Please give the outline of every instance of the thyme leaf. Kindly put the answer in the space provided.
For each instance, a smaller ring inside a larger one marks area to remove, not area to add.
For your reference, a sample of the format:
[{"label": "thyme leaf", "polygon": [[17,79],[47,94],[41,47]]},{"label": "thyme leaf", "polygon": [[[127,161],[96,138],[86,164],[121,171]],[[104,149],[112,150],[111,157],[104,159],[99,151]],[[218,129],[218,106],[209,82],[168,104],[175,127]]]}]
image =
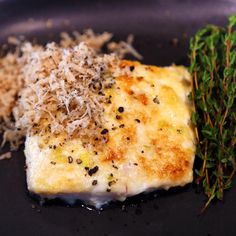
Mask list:
[{"label": "thyme leaf", "polygon": [[195,111],[192,115],[192,121],[196,126],[197,146],[195,168],[195,181],[206,195],[206,202],[203,208],[204,211],[214,199],[223,200],[225,191],[232,187],[232,179],[236,171],[236,144],[236,108],[235,103],[236,89],[236,16],[229,16],[228,27],[224,28],[213,25],[209,25],[199,30],[196,34],[190,41],[190,56],[191,64],[189,69],[193,76],[193,89],[191,97],[195,105]]}]

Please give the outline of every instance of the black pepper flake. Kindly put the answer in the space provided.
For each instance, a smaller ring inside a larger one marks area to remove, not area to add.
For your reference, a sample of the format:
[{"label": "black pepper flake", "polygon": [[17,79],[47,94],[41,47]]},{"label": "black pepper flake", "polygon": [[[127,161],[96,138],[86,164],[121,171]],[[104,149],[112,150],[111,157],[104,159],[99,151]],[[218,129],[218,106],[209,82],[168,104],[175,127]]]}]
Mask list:
[{"label": "black pepper flake", "polygon": [[136,122],[139,123],[140,123],[140,120],[139,119],[135,119]]},{"label": "black pepper flake", "polygon": [[177,129],[177,133],[180,134],[182,133],[182,130],[181,129]]},{"label": "black pepper flake", "polygon": [[56,145],[53,145],[53,146],[54,151],[57,147]]},{"label": "black pepper flake", "polygon": [[105,191],[110,192],[111,192],[111,189],[108,189]]},{"label": "black pepper flake", "polygon": [[160,104],[160,102],[157,95],[156,97],[155,95],[155,98],[153,100],[154,103],[159,104]]},{"label": "black pepper flake", "polygon": [[104,93],[100,91],[100,92],[97,93],[101,96],[105,96],[105,94]]},{"label": "black pepper flake", "polygon": [[53,165],[56,165],[56,162],[53,161],[49,162]]},{"label": "black pepper flake", "polygon": [[125,126],[126,125],[122,124],[118,127],[120,128],[124,128]]},{"label": "black pepper flake", "polygon": [[93,154],[98,155],[98,152],[96,151],[93,152],[95,153]]},{"label": "black pepper flake", "polygon": [[116,115],[116,119],[119,120],[121,119],[121,116],[120,115]]},{"label": "black pepper flake", "polygon": [[93,180],[92,183],[93,186],[97,185],[98,181],[97,180]]},{"label": "black pepper flake", "polygon": [[110,129],[115,130],[117,129],[117,127],[113,127]]},{"label": "black pepper flake", "polygon": [[128,137],[125,139],[130,140],[130,138]]},{"label": "black pepper flake", "polygon": [[113,177],[113,173],[110,173],[110,177]]},{"label": "black pepper flake", "polygon": [[98,91],[102,89],[102,85],[101,82],[95,81],[91,84],[93,88],[93,89]]},{"label": "black pepper flake", "polygon": [[124,112],[124,107],[119,107],[118,110],[121,114],[122,113]]},{"label": "black pepper flake", "polygon": [[100,167],[96,166],[93,168],[88,170],[89,177],[90,176],[91,176],[96,173],[99,169],[99,168]]},{"label": "black pepper flake", "polygon": [[134,66],[130,66],[130,70],[131,72],[136,68]]},{"label": "black pepper flake", "polygon": [[82,160],[80,159],[76,159],[76,163],[79,165],[82,164]]},{"label": "black pepper flake", "polygon": [[49,148],[52,149],[52,145],[49,145]]},{"label": "black pepper flake", "polygon": [[85,170],[88,171],[89,169],[89,167],[85,167]]},{"label": "black pepper flake", "polygon": [[68,156],[68,162],[69,164],[73,163],[73,157],[72,156]]},{"label": "black pepper flake", "polygon": [[117,166],[113,164],[112,167],[116,169],[118,169],[118,167]]},{"label": "black pepper flake", "polygon": [[143,149],[141,152],[142,153],[144,153]]},{"label": "black pepper flake", "polygon": [[138,163],[134,163],[135,166],[138,166]]},{"label": "black pepper flake", "polygon": [[109,132],[108,129],[103,129],[101,132],[102,135],[104,135],[108,133]]}]

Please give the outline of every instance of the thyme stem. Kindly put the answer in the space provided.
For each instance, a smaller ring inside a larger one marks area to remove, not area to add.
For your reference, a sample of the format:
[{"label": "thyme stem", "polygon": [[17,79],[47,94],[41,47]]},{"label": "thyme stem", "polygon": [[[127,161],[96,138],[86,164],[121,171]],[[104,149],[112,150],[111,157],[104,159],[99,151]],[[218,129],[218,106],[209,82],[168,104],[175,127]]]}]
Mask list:
[{"label": "thyme stem", "polygon": [[197,145],[195,168],[195,181],[201,188],[207,197],[206,202],[202,210],[204,211],[214,199],[223,200],[224,192],[231,187],[232,180],[236,172],[236,149],[235,145],[236,135],[236,110],[235,106],[236,88],[236,16],[230,16],[227,28],[223,28],[212,25],[209,25],[199,30],[190,42],[190,61],[191,59],[190,71],[193,76],[193,91],[191,97],[194,103],[195,111],[192,116],[192,122],[196,125]]}]

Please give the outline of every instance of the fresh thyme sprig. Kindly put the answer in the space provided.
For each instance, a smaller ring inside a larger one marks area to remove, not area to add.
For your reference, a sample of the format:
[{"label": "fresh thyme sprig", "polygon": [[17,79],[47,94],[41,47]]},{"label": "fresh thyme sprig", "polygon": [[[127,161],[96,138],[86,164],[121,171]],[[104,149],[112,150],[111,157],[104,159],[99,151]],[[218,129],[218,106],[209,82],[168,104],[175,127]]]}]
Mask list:
[{"label": "fresh thyme sprig", "polygon": [[236,92],[236,33],[235,29],[236,23],[236,15],[229,18],[228,28],[223,28],[212,25],[209,25],[199,30],[190,42],[190,57],[191,61],[190,70],[193,76],[193,91],[190,95],[190,99],[194,101],[195,107],[195,111],[192,115],[192,121],[196,126],[197,146],[195,172],[195,181],[207,196],[207,200],[203,210],[205,210],[213,199],[223,200],[225,190],[229,189],[232,184],[232,179],[236,171],[236,110],[235,102]]}]

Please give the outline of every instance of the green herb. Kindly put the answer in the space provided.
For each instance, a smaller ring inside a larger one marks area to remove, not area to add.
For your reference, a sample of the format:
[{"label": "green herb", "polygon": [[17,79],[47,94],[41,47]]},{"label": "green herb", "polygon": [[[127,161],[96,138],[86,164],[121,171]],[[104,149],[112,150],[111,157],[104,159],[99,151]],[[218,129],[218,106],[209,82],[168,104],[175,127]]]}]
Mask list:
[{"label": "green herb", "polygon": [[197,32],[190,42],[191,60],[190,71],[193,76],[193,91],[189,98],[194,101],[195,107],[195,111],[192,115],[192,121],[196,126],[196,134],[198,142],[196,156],[195,182],[197,183],[207,196],[207,200],[203,210],[207,208],[210,202],[215,199],[223,200],[225,191],[231,187],[232,179],[235,174],[236,168],[235,160],[236,154],[236,108],[235,104],[236,90],[236,33],[235,29],[236,23],[236,16],[230,16],[227,28],[223,28],[212,25],[209,25]]}]

